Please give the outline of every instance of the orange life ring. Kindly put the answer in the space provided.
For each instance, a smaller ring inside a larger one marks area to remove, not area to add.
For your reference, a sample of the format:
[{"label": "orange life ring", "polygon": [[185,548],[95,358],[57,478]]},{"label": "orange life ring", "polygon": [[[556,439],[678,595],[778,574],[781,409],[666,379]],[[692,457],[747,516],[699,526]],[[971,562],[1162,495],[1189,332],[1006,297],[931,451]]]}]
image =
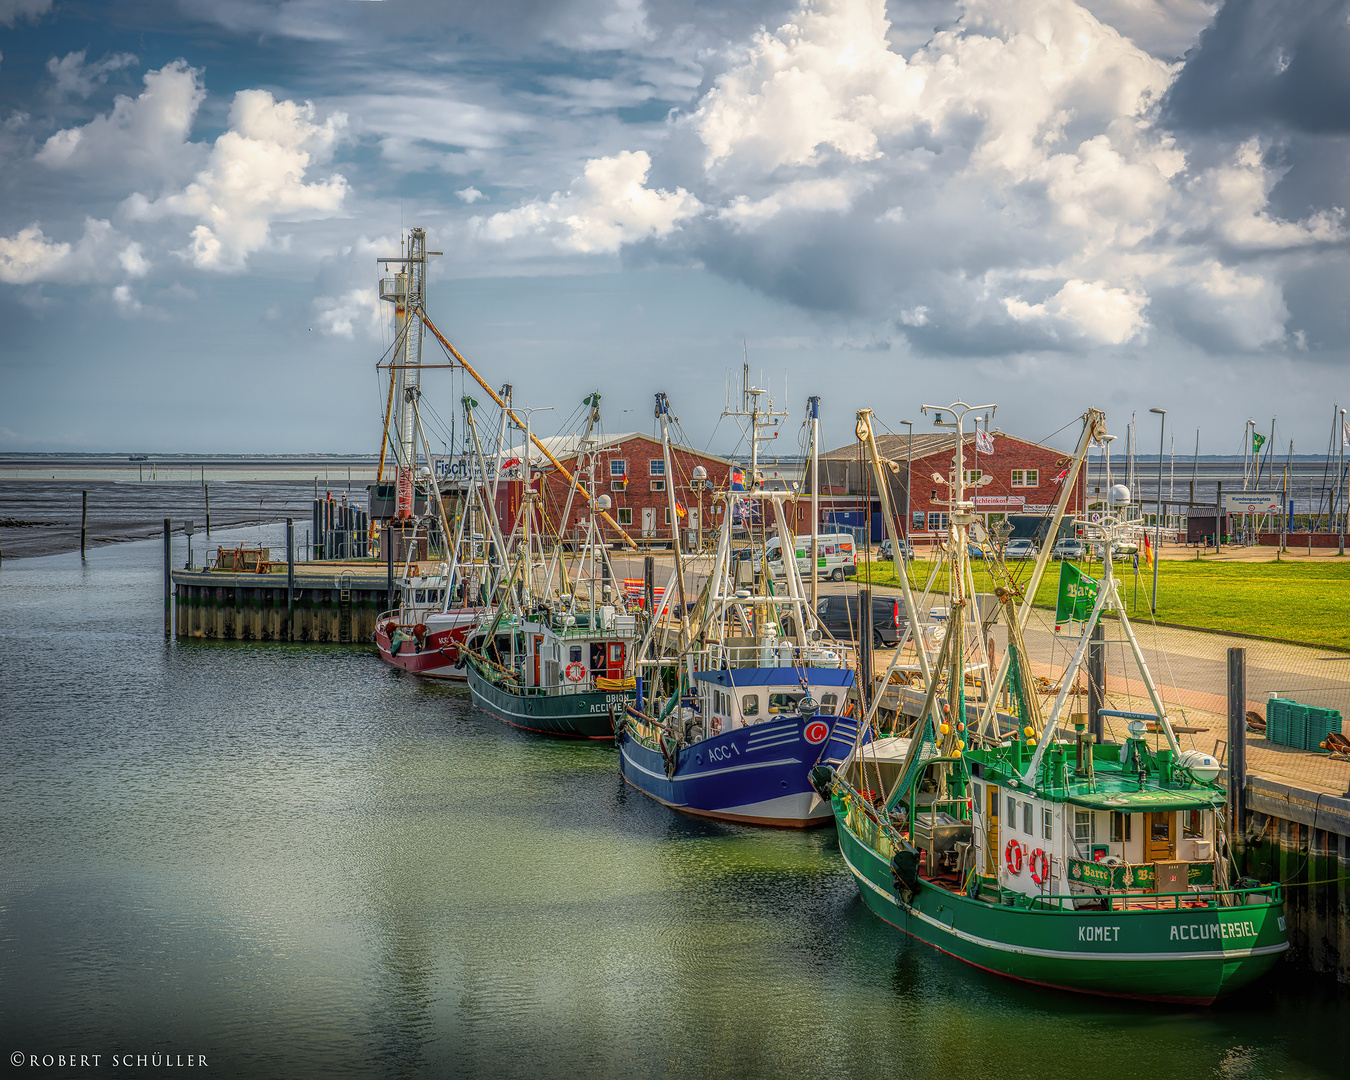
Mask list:
[{"label": "orange life ring", "polygon": [[1038,848],[1031,853],[1028,865],[1033,882],[1039,885],[1047,881],[1050,875],[1049,859],[1045,852]]},{"label": "orange life ring", "polygon": [[1015,838],[1008,842],[1004,852],[1005,864],[1010,874],[1020,875],[1023,867],[1024,852],[1021,844]]},{"label": "orange life ring", "polygon": [[575,683],[582,681],[585,677],[585,668],[580,662],[573,662],[568,664],[565,670],[565,674],[568,680]]}]

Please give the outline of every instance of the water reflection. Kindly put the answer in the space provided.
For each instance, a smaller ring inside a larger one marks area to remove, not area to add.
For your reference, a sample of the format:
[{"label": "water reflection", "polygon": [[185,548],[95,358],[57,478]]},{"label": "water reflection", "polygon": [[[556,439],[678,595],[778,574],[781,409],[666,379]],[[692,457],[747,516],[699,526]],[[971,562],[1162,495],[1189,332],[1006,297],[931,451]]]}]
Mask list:
[{"label": "water reflection", "polygon": [[7,765],[0,783],[0,1009],[8,1048],[97,1052],[161,1048],[203,1054],[229,1076],[1019,1076],[1344,1076],[1331,1038],[1350,1018],[1350,1001],[1329,983],[1285,975],[1238,1001],[1203,1010],[1111,1002],[1020,986],[964,966],[884,925],[861,906],[829,830],[765,832],[676,815],[622,784],[611,745],[538,740],[474,711],[463,688],[426,682],[384,666],[362,650],[338,647],[162,640],[154,543],[96,550],[82,567],[77,556],[5,562],[0,569],[0,754]]}]

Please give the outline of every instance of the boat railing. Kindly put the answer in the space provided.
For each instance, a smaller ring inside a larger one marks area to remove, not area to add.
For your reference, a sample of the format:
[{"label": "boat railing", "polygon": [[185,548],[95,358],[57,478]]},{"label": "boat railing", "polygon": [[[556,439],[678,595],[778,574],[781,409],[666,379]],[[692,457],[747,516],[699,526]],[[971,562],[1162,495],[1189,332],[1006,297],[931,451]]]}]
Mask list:
[{"label": "boat railing", "polygon": [[705,669],[763,667],[788,667],[836,669],[848,666],[850,658],[845,650],[831,644],[813,643],[804,647],[796,645],[789,639],[768,639],[757,645],[731,645],[714,644],[700,651],[701,666]]},{"label": "boat railing", "polygon": [[1221,889],[1205,886],[1174,893],[1143,892],[1092,894],[1047,894],[1029,895],[1008,891],[1003,892],[1003,902],[1033,910],[1051,910],[1083,912],[1102,910],[1114,913],[1143,910],[1174,910],[1263,906],[1282,902],[1282,888],[1277,882],[1264,885]]}]

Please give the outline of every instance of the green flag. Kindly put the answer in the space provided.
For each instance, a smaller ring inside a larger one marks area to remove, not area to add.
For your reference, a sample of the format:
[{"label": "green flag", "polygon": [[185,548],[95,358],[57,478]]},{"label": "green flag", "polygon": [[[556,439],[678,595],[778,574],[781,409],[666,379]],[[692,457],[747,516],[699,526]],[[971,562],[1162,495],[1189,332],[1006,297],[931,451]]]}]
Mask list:
[{"label": "green flag", "polygon": [[1259,453],[1266,439],[1263,435],[1253,431],[1253,453]]},{"label": "green flag", "polygon": [[1056,610],[1056,625],[1060,626],[1075,621],[1085,621],[1090,618],[1098,593],[1098,581],[1084,574],[1068,560],[1061,562],[1060,578]]}]

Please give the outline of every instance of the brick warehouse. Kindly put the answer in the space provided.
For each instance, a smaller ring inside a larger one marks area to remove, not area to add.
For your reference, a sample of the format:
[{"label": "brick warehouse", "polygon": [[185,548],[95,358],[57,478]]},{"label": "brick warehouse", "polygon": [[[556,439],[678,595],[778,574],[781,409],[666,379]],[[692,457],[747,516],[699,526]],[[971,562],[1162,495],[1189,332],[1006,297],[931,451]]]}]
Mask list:
[{"label": "brick warehouse", "polygon": [[[669,542],[671,530],[667,485],[673,482],[675,497],[688,513],[680,523],[682,530],[699,529],[700,494],[692,484],[693,469],[702,465],[713,488],[726,492],[733,461],[686,447],[671,445],[672,478],[665,475],[661,440],[639,432],[613,435],[601,441],[596,468],[596,495],[608,494],[611,500],[610,516],[636,541]],[[537,490],[543,492],[546,515],[551,526],[556,527],[567,502],[569,484],[537,451],[532,457]],[[497,504],[499,520],[504,531],[511,528],[519,508],[522,482],[513,479],[499,487]],[[565,436],[540,440],[571,473],[577,470],[576,438]],[[584,536],[591,509],[579,495],[574,501],[568,522],[560,531],[569,538]],[[703,534],[720,526],[725,512],[723,504],[713,505],[710,491],[702,492]]]},{"label": "brick warehouse", "polygon": [[[963,450],[968,483],[986,474],[993,477],[988,484],[970,493],[986,525],[1008,516],[1042,516],[1050,511],[1059,494],[1059,477],[1070,464],[1069,453],[995,430],[991,433],[993,453],[978,453],[974,433],[965,436]],[[903,521],[911,455],[914,480],[908,519],[903,530],[915,543],[936,542],[946,533],[948,507],[938,500],[947,499],[947,486],[932,479],[933,474],[948,475],[957,442],[955,432],[917,433],[910,435],[877,435],[878,453],[899,468],[889,474],[889,495],[897,520]],[[824,530],[842,527],[867,529],[871,542],[879,542],[886,534],[871,472],[858,442],[821,454],[820,527]],[[1068,505],[1068,512],[1080,512],[1086,503],[1086,470],[1081,471]],[[794,527],[800,534],[810,531],[810,502],[806,499],[797,504]],[[809,466],[802,490],[810,492],[812,483]]]}]

